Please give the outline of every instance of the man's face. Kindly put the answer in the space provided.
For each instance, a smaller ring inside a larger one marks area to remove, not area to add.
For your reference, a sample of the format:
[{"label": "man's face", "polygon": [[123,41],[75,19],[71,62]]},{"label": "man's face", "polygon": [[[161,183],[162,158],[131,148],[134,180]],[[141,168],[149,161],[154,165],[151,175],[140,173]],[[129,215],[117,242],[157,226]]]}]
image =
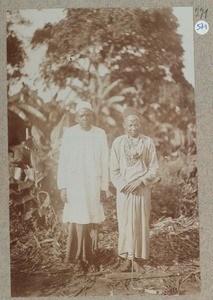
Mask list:
[{"label": "man's face", "polygon": [[82,129],[87,130],[89,130],[91,127],[93,119],[93,115],[91,110],[86,108],[87,109],[82,109],[78,111],[76,115],[77,121],[80,125]]},{"label": "man's face", "polygon": [[139,117],[135,115],[131,115],[129,116],[125,119],[123,124],[126,131],[130,136],[134,137],[138,137],[140,133],[140,131],[141,125]]}]

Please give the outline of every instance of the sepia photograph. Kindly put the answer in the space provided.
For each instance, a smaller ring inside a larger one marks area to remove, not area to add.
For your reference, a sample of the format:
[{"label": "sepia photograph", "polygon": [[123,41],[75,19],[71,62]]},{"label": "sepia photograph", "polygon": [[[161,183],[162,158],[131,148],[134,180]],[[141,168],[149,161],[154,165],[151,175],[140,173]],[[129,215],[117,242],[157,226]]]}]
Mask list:
[{"label": "sepia photograph", "polygon": [[[111,296],[192,295],[199,294],[201,287],[200,269],[199,222],[195,96],[193,7],[119,8],[8,9],[6,13],[7,29],[7,88],[9,185],[11,297]],[[208,10],[202,11],[202,17],[207,16]]]}]

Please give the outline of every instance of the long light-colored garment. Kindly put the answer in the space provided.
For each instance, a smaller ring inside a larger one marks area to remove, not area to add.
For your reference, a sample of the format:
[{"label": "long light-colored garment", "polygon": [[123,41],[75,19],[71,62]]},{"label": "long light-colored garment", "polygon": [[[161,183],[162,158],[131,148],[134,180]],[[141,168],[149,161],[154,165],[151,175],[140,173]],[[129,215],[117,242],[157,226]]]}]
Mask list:
[{"label": "long light-colored garment", "polygon": [[106,191],[108,188],[108,148],[106,135],[104,130],[94,126],[88,131],[81,129],[80,125],[76,125],[65,130],[62,140],[59,160],[57,181],[59,189],[67,188],[68,203],[65,203],[63,215],[63,222],[68,222],[80,224],[99,223],[105,220],[103,206],[100,200],[100,190]]},{"label": "long light-colored garment", "polygon": [[[159,167],[154,143],[151,138],[141,135],[140,142],[140,157],[134,165],[129,165],[125,153],[125,147],[128,137],[127,135],[123,135],[114,140],[111,151],[110,164],[110,172],[111,180],[117,191],[116,199],[118,222],[119,235],[118,246],[118,255],[125,258],[129,255],[134,257],[146,259],[149,257],[149,222],[151,203],[151,195],[150,186],[156,177],[157,175],[157,171]],[[137,178],[141,178],[145,187],[140,187],[139,194],[135,195],[133,193],[127,194],[121,192],[125,185]]]}]

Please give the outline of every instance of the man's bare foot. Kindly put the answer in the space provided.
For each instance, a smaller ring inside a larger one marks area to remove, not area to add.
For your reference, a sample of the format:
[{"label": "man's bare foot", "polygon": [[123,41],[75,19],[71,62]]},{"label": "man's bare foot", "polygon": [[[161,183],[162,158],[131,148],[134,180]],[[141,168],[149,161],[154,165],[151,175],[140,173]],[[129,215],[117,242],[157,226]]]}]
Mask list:
[{"label": "man's bare foot", "polygon": [[133,261],[133,267],[135,271],[135,272],[140,273],[144,273],[145,271],[145,269],[143,267],[143,262],[140,260],[137,259]]},{"label": "man's bare foot", "polygon": [[118,269],[119,272],[127,272],[131,271],[132,263],[132,261],[128,259],[126,259],[122,261],[120,267]]}]

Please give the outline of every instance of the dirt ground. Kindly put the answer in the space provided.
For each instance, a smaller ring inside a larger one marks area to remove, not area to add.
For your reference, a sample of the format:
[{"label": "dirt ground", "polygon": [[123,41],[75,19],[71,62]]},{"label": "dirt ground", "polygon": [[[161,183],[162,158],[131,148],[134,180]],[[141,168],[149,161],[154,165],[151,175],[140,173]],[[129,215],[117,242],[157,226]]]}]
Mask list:
[{"label": "dirt ground", "polygon": [[[77,296],[79,295],[86,296],[140,295],[144,294],[179,295],[187,295],[196,293],[200,291],[200,280],[199,261],[195,258],[182,262],[178,262],[177,257],[177,253],[171,252],[167,261],[165,256],[153,257],[152,251],[155,247],[155,240],[151,239],[151,254],[150,258],[145,264],[141,273],[133,272],[128,272],[122,273],[117,270],[117,253],[113,248],[117,240],[117,231],[109,230],[108,235],[104,234],[104,226],[100,234],[102,247],[107,243],[109,248],[100,248],[100,253],[96,261],[100,268],[98,272],[92,273],[89,272],[84,275],[82,273],[76,274],[73,268],[64,266],[60,259],[48,265],[45,260],[46,266],[41,263],[38,265],[34,264],[29,270],[21,270],[21,263],[23,263],[23,259],[19,257],[19,263],[13,266],[11,280],[11,289],[13,297],[42,296]],[[46,260],[47,253],[43,256]]]},{"label": "dirt ground", "polygon": [[[120,273],[112,273],[100,274],[90,274],[83,276],[73,274],[71,270],[57,273],[55,274],[46,274],[28,275],[26,274],[12,275],[12,297],[28,297],[32,296],[36,297],[43,296],[111,296],[118,295],[122,296],[129,295],[157,294],[166,295],[189,295],[198,293],[200,290],[199,284],[192,273],[188,273],[184,271],[185,265],[179,266],[179,270],[183,269],[183,273],[179,273],[175,272],[174,268],[170,268],[166,271],[162,271],[161,268],[150,273],[149,268],[145,268],[145,273],[141,275],[137,273],[133,274],[133,279],[131,274],[124,273],[121,275]],[[191,272],[193,270],[193,266],[190,271]],[[110,277],[112,274],[115,276]]]},{"label": "dirt ground", "polygon": [[47,230],[40,229],[36,232],[27,222],[21,222],[11,215],[11,228],[16,228],[15,238],[11,240],[11,291],[13,297],[42,296],[109,296],[118,295],[122,296],[129,295],[154,295],[158,294],[165,295],[190,295],[200,292],[199,244],[199,229],[196,202],[197,189],[195,177],[183,181],[171,180],[170,184],[162,182],[154,186],[152,192],[152,208],[150,222],[150,257],[139,272],[119,272],[118,265],[117,249],[118,231],[116,212],[115,198],[111,197],[105,204],[106,219],[100,229],[99,253],[96,259],[98,270],[84,274],[75,272],[72,265],[68,267],[62,264],[66,245],[66,231],[63,226],[58,223]]}]

